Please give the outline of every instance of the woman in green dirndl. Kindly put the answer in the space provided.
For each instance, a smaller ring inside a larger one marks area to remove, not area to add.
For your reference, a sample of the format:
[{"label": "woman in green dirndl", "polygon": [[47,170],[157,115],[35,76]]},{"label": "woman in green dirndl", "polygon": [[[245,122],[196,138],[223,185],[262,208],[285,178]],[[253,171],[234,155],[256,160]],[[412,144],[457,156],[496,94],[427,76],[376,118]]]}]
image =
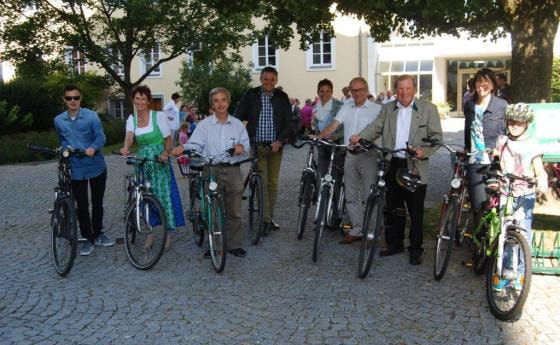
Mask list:
[{"label": "woman in green dirndl", "polygon": [[[164,113],[150,110],[151,92],[148,87],[141,85],[132,90],[132,99],[136,112],[128,117],[126,125],[126,133],[124,145],[120,151],[122,155],[128,155],[130,147],[135,139],[140,148],[136,156],[152,158],[159,156],[159,160],[163,162],[169,162],[169,153],[173,147],[167,117]],[[145,166],[146,178],[151,182],[153,192],[164,208],[168,221],[168,232],[174,232],[176,227],[185,225],[180,197],[171,164],[161,164],[153,162],[147,162]],[[169,249],[171,245],[171,236],[168,235],[165,247]]]}]

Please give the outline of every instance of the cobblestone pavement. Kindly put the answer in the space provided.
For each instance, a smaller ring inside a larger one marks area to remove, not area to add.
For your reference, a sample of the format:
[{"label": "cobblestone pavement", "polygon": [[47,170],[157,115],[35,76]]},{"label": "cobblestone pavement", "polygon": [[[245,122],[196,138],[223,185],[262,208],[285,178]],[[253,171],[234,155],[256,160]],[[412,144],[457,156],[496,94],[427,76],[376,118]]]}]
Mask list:
[{"label": "cobblestone pavement", "polygon": [[[440,283],[432,278],[433,241],[427,241],[428,252],[422,266],[410,266],[406,255],[376,259],[368,278],[362,281],[356,277],[357,246],[337,245],[338,233],[327,232],[318,264],[311,263],[312,241],[311,231],[306,232],[302,241],[295,240],[297,187],[305,153],[287,147],[282,166],[280,195],[276,217],[282,228],[255,246],[247,245],[248,255],[245,259],[228,256],[225,272],[219,275],[214,273],[208,260],[201,258],[205,248],[196,248],[189,228],[180,230],[173,247],[151,271],[137,271],[127,261],[123,246],[96,248],[90,257],[78,257],[70,274],[65,278],[58,277],[52,266],[49,241],[49,220],[46,209],[50,206],[56,171],[55,163],[0,167],[1,212],[0,227],[0,344],[9,344],[360,344],[560,344],[560,300],[557,296],[560,277],[535,276],[522,319],[513,323],[498,322],[490,313],[485,299],[482,277],[476,276],[459,264],[468,254],[463,250],[455,251],[447,274]],[[123,161],[115,156],[108,156],[109,178],[106,199],[106,233],[113,238],[121,236],[122,187]],[[428,197],[429,204],[437,202],[448,181],[448,156],[441,151],[432,161],[434,167]],[[461,138],[460,120],[446,120],[446,138]]]}]

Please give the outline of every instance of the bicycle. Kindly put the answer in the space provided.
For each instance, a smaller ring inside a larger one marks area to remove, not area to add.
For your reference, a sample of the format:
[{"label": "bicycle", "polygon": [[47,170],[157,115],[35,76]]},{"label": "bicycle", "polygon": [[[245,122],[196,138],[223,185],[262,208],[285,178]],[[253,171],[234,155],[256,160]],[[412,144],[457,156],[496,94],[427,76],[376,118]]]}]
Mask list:
[{"label": "bicycle", "polygon": [[[486,274],[485,284],[487,300],[492,314],[497,318],[503,321],[511,320],[517,318],[521,313],[530,289],[532,273],[532,256],[529,243],[521,232],[522,230],[516,217],[521,208],[514,209],[513,183],[517,180],[522,180],[531,184],[535,183],[533,179],[512,174],[503,174],[485,167],[480,170],[489,178],[493,178],[508,186],[506,194],[495,190],[490,190],[490,197],[485,206],[487,211],[473,233],[472,240],[475,246],[475,253],[484,252],[484,257],[480,259],[485,262]],[[511,255],[511,267],[503,267],[505,254]],[[521,256],[524,262],[524,272],[518,272],[518,261]],[[498,289],[494,286],[502,280],[507,280],[508,284]],[[516,283],[519,278],[519,285]]]},{"label": "bicycle", "polygon": [[397,153],[404,152],[408,157],[413,157],[413,153],[407,148],[393,150],[381,147],[365,139],[359,141],[362,150],[369,150],[373,149],[377,151],[377,160],[378,168],[376,180],[372,184],[370,188],[366,203],[363,222],[362,235],[358,260],[358,276],[363,279],[368,275],[372,265],[378,240],[384,227],[384,212],[386,193],[386,184],[385,177],[388,164],[389,163],[385,157],[390,154],[392,155]]},{"label": "bicycle", "polygon": [[298,206],[299,210],[298,214],[297,235],[297,239],[301,241],[306,226],[309,209],[311,205],[311,202],[317,199],[316,180],[317,182],[317,154],[313,140],[308,140],[304,139],[298,143],[292,143],[292,146],[299,149],[306,145],[306,144],[310,146],[306,161],[307,162],[302,172],[298,198]]},{"label": "bicycle", "polygon": [[[211,156],[206,156],[196,151],[188,150],[184,150],[183,154],[192,160],[198,158],[203,159],[194,164],[191,160],[190,169],[196,172],[191,175],[192,179],[190,182],[190,205],[188,217],[192,224],[196,244],[201,247],[204,237],[204,230],[207,230],[208,239],[213,268],[217,273],[221,273],[225,267],[227,250],[223,216],[224,212],[223,200],[222,196],[218,191],[218,184],[212,170],[214,166],[223,164],[229,166],[233,164],[221,163],[214,164],[214,160],[233,154],[233,147],[221,153]],[[207,167],[207,173],[204,174],[205,167]],[[234,164],[240,164],[246,161],[242,161]]]},{"label": "bicycle", "polygon": [[78,241],[76,208],[72,190],[70,166],[69,157],[84,157],[84,152],[80,150],[70,148],[58,148],[56,149],[28,144],[26,146],[29,150],[58,157],[58,181],[57,185],[54,189],[54,201],[53,208],[48,211],[51,215],[51,245],[55,270],[61,276],[66,276],[70,271],[75,260]]},{"label": "bicycle", "polygon": [[468,192],[466,180],[467,168],[466,170],[468,156],[473,154],[451,148],[450,146],[441,142],[428,139],[424,140],[434,147],[442,147],[448,150],[451,158],[453,174],[448,192],[444,194],[440,214],[440,219],[438,225],[439,230],[436,239],[436,252],[434,258],[434,268],[433,272],[435,280],[442,280],[448,266],[451,254],[451,243],[455,242],[455,246],[461,246],[468,228],[470,220],[468,202]]},{"label": "bicycle", "polygon": [[[242,162],[252,162],[248,173],[244,181],[244,191],[243,200],[248,200],[248,227],[249,237],[253,245],[257,245],[262,235],[263,227],[264,205],[264,193],[262,177],[260,174],[257,164],[258,160],[258,146],[264,144],[255,143],[251,143],[253,153],[253,157]],[[248,196],[244,194],[248,187]],[[270,148],[270,144],[266,144],[265,147]]]},{"label": "bicycle", "polygon": [[167,237],[168,221],[165,210],[151,189],[151,182],[145,178],[145,164],[149,162],[160,164],[168,164],[156,158],[144,158],[128,155],[123,157],[128,165],[134,166],[134,173],[125,174],[125,207],[123,211],[124,227],[124,245],[128,260],[136,269],[147,270],[153,268],[160,259],[163,254]]},{"label": "bicycle", "polygon": [[316,146],[320,145],[330,147],[331,149],[328,168],[326,174],[321,178],[320,183],[317,202],[318,206],[315,213],[314,245],[313,248],[312,261],[316,262],[318,258],[320,243],[322,236],[323,229],[327,226],[332,225],[335,220],[335,214],[338,216],[337,210],[333,210],[336,208],[335,189],[335,185],[336,181],[333,177],[334,170],[337,169],[334,163],[337,149],[346,149],[348,145],[341,145],[325,140],[319,138],[311,140],[312,145]]}]

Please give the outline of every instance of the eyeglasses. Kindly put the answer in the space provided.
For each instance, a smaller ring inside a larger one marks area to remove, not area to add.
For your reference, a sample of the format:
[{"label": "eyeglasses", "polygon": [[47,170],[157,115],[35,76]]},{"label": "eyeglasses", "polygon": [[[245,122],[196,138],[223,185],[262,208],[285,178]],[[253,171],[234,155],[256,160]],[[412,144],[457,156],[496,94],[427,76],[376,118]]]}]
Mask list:
[{"label": "eyeglasses", "polygon": [[507,121],[507,126],[516,127],[523,127],[527,125],[527,123],[522,121],[510,120]]},{"label": "eyeglasses", "polygon": [[81,98],[81,96],[64,96],[64,99],[67,101],[76,100],[74,101],[79,101]]},{"label": "eyeglasses", "polygon": [[364,88],[360,88],[358,89],[350,89],[350,92],[353,93],[363,92],[368,91]]}]

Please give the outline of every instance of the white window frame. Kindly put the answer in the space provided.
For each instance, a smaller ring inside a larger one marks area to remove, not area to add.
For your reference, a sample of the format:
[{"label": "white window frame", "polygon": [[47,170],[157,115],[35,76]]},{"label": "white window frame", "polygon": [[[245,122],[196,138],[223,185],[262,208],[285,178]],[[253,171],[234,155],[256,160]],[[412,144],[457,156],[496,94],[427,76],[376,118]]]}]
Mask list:
[{"label": "white window frame", "polygon": [[[120,97],[116,98],[111,98],[110,101],[109,109],[111,110],[112,114],[115,118],[125,119],[127,115],[125,112],[126,108],[126,102],[125,98],[121,98]],[[120,113],[117,113],[117,109],[116,104],[119,103],[120,105]]]},{"label": "white window frame", "polygon": [[[326,32],[320,31],[319,42],[314,42],[310,44],[306,53],[306,68],[308,71],[317,70],[335,70],[336,66],[336,44],[335,37],[330,37],[331,55],[331,63],[323,63],[323,55],[324,43],[323,38],[324,34],[329,34]],[[320,45],[321,63],[317,64],[313,63],[313,44],[317,43],[321,44]]]},{"label": "white window frame", "polygon": [[[431,75],[433,79],[434,70],[434,66],[435,62],[431,58],[432,64],[432,69],[429,71],[421,71],[421,65],[422,61],[431,59],[391,59],[393,60],[379,60],[377,66],[378,73],[377,74],[383,77],[389,77],[389,81],[391,81],[393,77],[399,76],[405,74],[411,75],[416,78],[417,86],[417,92],[416,96],[420,97],[420,75]],[[406,71],[406,61],[417,61],[418,65],[416,71]],[[403,71],[391,71],[394,61],[402,63],[403,67]],[[388,72],[381,72],[380,67],[381,63],[386,63],[389,62]],[[395,92],[397,90],[393,90],[393,85],[389,85],[389,88]],[[432,92],[433,90],[433,81],[432,83]],[[387,90],[381,90],[384,92]]]},{"label": "white window frame", "polygon": [[[88,70],[88,66],[87,68],[88,62],[86,57],[85,57],[83,52],[70,46],[65,48],[65,61],[67,65],[71,66],[74,71],[78,74],[86,73]],[[76,58],[74,58],[74,51],[76,54]]]},{"label": "white window frame", "polygon": [[[155,57],[157,57],[156,62],[159,61],[161,54],[161,50],[159,44],[154,48],[157,48],[157,52],[156,54],[153,47],[149,54],[149,62],[146,58],[146,54],[143,52],[140,53],[140,74],[143,75],[149,68],[146,64],[153,62]],[[151,72],[148,78],[163,78],[163,67],[162,69],[163,64],[160,64],[157,69]]]},{"label": "white window frame", "polygon": [[269,60],[270,56],[268,53],[270,44],[269,40],[268,35],[264,35],[265,45],[265,51],[266,65],[259,65],[259,44],[258,40],[252,44],[252,51],[253,71],[257,72],[268,66],[273,67],[277,70],[279,69],[279,49],[275,49],[274,54],[276,64],[269,64]]},{"label": "white window frame", "polygon": [[[118,62],[114,62],[111,66],[112,66],[113,70],[117,72],[117,73],[120,77],[124,77],[124,66],[123,64]],[[116,53],[116,59],[118,60],[122,60],[122,57],[119,51],[117,50],[113,50],[110,46],[108,49],[109,54],[111,54],[111,55]]]}]

